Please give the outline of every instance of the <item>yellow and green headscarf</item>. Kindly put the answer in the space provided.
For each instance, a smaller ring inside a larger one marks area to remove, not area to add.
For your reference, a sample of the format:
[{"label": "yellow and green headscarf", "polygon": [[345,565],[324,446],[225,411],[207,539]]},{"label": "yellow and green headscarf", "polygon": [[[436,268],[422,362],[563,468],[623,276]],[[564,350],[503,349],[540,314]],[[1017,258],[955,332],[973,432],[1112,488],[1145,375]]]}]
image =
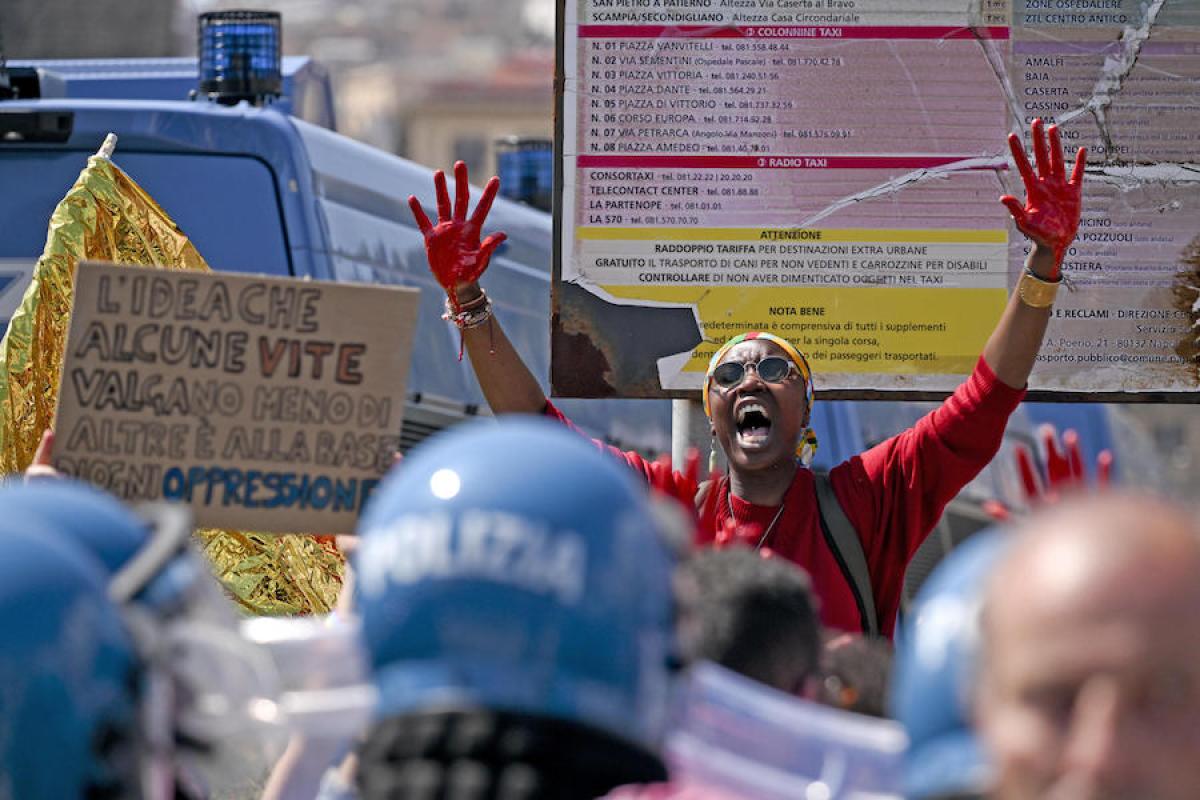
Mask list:
[{"label": "yellow and green headscarf", "polygon": [[811,369],[803,353],[787,340],[770,333],[752,331],[733,337],[720,347],[710,360],[706,373],[703,390],[703,404],[706,415],[711,420],[709,393],[713,372],[730,349],[743,342],[758,339],[766,340],[780,347],[795,364],[804,381],[806,396],[806,417],[803,423],[806,427],[796,451],[797,456],[806,467],[810,464],[817,449],[817,440],[814,430],[806,424],[810,418],[814,401],[814,393]]}]

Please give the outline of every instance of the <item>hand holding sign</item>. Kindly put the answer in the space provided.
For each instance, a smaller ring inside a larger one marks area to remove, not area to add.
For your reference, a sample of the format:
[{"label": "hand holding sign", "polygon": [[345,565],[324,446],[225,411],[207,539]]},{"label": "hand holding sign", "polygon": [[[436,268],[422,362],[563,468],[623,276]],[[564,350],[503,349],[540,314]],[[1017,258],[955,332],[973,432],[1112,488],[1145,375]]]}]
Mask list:
[{"label": "hand holding sign", "polygon": [[1009,210],[1019,230],[1037,245],[1050,249],[1055,257],[1051,274],[1039,276],[1048,280],[1058,280],[1064,255],[1074,239],[1080,222],[1083,174],[1086,164],[1086,148],[1079,147],[1070,179],[1066,179],[1062,148],[1057,125],[1050,125],[1048,147],[1041,119],[1035,119],[1032,124],[1033,142],[1037,173],[1031,167],[1020,139],[1014,134],[1010,134],[1008,140],[1013,157],[1026,189],[1025,205],[1011,195],[1003,195],[1000,200]]},{"label": "hand holding sign", "polygon": [[441,170],[435,172],[434,179],[438,212],[438,224],[432,225],[416,196],[410,196],[408,202],[416,222],[425,239],[427,256],[430,268],[439,283],[446,291],[455,310],[459,310],[458,290],[476,282],[488,266],[492,253],[506,238],[505,233],[495,233],[480,242],[480,234],[499,187],[499,177],[492,177],[487,184],[473,214],[468,219],[469,185],[467,168],[464,162],[458,161],[455,165],[456,195],[452,213],[445,175]]},{"label": "hand holding sign", "polygon": [[53,429],[48,429],[43,432],[41,440],[31,463],[24,473],[24,480],[27,482],[35,480],[48,478],[52,479],[62,477],[52,464],[51,455],[53,451],[55,439]]}]

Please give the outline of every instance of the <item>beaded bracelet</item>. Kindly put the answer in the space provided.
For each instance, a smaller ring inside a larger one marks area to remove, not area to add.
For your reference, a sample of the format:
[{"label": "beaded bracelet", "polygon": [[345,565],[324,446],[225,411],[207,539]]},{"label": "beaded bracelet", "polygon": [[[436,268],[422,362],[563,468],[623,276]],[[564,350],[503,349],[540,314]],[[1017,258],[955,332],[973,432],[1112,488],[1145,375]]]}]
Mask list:
[{"label": "beaded bracelet", "polygon": [[447,298],[442,319],[451,322],[462,331],[478,327],[487,322],[492,317],[492,303],[485,293],[481,293],[480,297],[465,304],[460,305],[456,310],[449,299]]},{"label": "beaded bracelet", "polygon": [[446,301],[448,307],[454,307],[457,312],[475,310],[489,303],[489,298],[481,288],[478,295],[465,303],[457,303],[448,297]]},{"label": "beaded bracelet", "polygon": [[[465,331],[478,327],[492,320],[493,315],[491,301],[481,289],[480,296],[463,304],[459,304],[456,309],[448,296],[446,300],[442,319],[453,323],[460,330],[460,345],[458,359],[461,363],[464,354],[465,344]],[[495,352],[494,330],[489,323],[489,351],[493,356]]]}]

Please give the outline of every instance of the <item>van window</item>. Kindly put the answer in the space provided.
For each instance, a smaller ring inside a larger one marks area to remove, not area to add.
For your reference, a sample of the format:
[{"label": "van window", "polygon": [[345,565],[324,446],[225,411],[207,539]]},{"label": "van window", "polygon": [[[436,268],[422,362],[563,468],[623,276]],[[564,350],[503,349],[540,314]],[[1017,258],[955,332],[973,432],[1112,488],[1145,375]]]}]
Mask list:
[{"label": "van window", "polygon": [[[290,261],[272,172],[261,161],[249,157],[189,154],[122,152],[119,144],[113,161],[154,198],[191,239],[201,254],[215,270],[289,275]],[[0,149],[0,216],[5,222],[0,238],[0,259],[36,258],[44,247],[48,223],[54,208],[70,188],[86,164],[87,154],[76,151],[21,149]]]}]

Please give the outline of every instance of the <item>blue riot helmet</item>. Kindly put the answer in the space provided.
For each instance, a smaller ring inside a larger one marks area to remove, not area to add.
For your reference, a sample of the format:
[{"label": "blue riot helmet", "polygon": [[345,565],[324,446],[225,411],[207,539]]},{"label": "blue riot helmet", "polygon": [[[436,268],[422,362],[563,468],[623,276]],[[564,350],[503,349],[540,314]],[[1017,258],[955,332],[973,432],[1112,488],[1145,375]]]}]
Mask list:
[{"label": "blue riot helmet", "polygon": [[145,709],[142,734],[145,764],[160,776],[152,780],[161,785],[166,774],[186,793],[205,795],[209,783],[224,780],[230,763],[243,763],[257,750],[264,761],[272,757],[283,733],[270,717],[276,682],[269,658],[239,636],[236,612],[223,596],[202,557],[189,546],[193,522],[185,507],[151,503],[132,510],[110,495],[82,483],[65,478],[10,485],[0,490],[0,508],[82,548],[95,558],[106,574],[108,595],[118,606],[146,667],[146,682],[155,701]]},{"label": "blue riot helmet", "polygon": [[382,482],[358,526],[363,539],[354,561],[364,641],[380,696],[377,718],[395,717],[433,707],[498,709],[556,720],[609,734],[648,752],[661,736],[674,646],[672,576],[674,563],[647,489],[629,470],[576,433],[538,418],[508,417],[496,422],[480,421],[443,433],[418,448]]},{"label": "blue riot helmet", "polygon": [[971,727],[972,707],[980,635],[979,620],[987,578],[1007,549],[1009,538],[1002,529],[990,529],[977,534],[952,551],[927,579],[898,633],[890,702],[892,715],[904,725],[910,740],[905,759],[905,796],[922,800],[945,797],[985,796],[992,774],[991,766]]},{"label": "blue riot helmet", "polygon": [[[186,554],[190,530],[190,519],[182,515],[186,511],[148,505],[140,515],[112,496],[87,484],[65,479],[41,480],[0,490],[0,506],[11,512],[36,515],[60,533],[76,541],[98,558],[111,576],[127,571],[118,588],[126,597],[161,616],[171,616],[183,612],[190,598],[202,593],[214,596],[212,583],[202,562]],[[224,608],[227,604],[223,602],[194,603],[207,611]]]},{"label": "blue riot helmet", "polygon": [[122,623],[119,611],[106,595],[106,575],[93,558],[74,544],[55,536],[23,514],[6,510],[0,521],[0,687],[0,797],[4,800],[71,800],[88,797],[138,797],[141,777],[138,760],[140,674],[133,639]]}]

